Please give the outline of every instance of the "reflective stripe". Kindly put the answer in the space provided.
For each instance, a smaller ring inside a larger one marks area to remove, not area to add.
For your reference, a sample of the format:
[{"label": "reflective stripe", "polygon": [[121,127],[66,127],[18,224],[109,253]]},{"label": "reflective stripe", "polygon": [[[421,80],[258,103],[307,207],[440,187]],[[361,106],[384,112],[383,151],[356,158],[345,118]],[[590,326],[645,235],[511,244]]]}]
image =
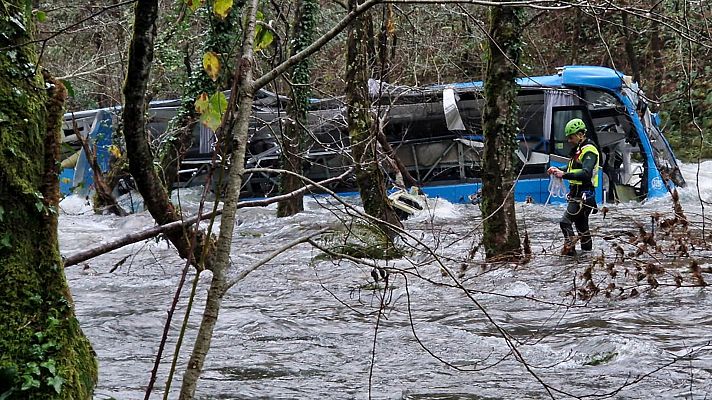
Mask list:
[{"label": "reflective stripe", "polygon": [[[579,158],[578,156],[577,164],[582,165],[582,162],[578,160],[582,160],[587,153],[592,152],[596,155],[596,164],[592,172],[592,176],[591,180],[593,187],[598,187],[599,181],[598,177],[598,173],[600,161],[600,155],[595,145],[591,144],[587,144],[580,149]],[[582,168],[573,168],[574,160],[573,158],[569,160],[567,172],[572,173],[576,173],[582,171]],[[569,185],[582,185],[584,182],[577,180],[569,180]]]}]

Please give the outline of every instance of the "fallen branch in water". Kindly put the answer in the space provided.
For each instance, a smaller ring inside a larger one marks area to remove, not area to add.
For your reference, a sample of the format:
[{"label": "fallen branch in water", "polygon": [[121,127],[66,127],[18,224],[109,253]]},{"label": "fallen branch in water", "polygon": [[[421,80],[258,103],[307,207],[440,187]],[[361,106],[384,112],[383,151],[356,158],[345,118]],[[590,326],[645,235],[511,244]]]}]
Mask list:
[{"label": "fallen branch in water", "polygon": [[[95,247],[72,254],[64,259],[64,268],[68,267],[131,244],[154,237],[160,234],[191,226],[199,221],[208,219],[222,214],[222,209],[217,211],[194,216],[180,221],[176,221],[168,224],[157,226],[135,233],[130,234],[111,242],[101,244]],[[332,182],[340,180],[348,175],[353,169],[349,169],[340,175],[314,184],[307,185],[294,192],[261,200],[244,201],[238,203],[237,208],[264,206],[278,202],[306,191]]]},{"label": "fallen branch in water", "polygon": [[219,210],[215,212],[206,213],[201,216],[195,216],[181,221],[177,221],[164,225],[157,226],[135,233],[129,234],[114,241],[108,243],[104,243],[92,248],[72,254],[64,259],[64,268],[68,267],[128,245],[157,236],[157,235],[190,226],[201,220],[208,219],[221,214],[223,210]]}]

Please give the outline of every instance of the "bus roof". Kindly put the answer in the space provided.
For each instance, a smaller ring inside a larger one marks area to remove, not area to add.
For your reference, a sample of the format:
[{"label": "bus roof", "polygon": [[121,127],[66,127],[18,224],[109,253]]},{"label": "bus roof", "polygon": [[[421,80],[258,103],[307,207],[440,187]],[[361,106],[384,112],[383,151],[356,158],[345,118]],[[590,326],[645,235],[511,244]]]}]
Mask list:
[{"label": "bus roof", "polygon": [[[552,88],[589,87],[605,89],[616,91],[622,88],[623,80],[625,75],[621,72],[607,67],[571,65],[559,68],[559,72],[553,75],[541,76],[518,78],[516,83],[523,87],[540,88]],[[484,85],[482,81],[472,81],[474,82],[458,83],[447,85],[439,85],[444,87],[465,88],[480,88]]]}]

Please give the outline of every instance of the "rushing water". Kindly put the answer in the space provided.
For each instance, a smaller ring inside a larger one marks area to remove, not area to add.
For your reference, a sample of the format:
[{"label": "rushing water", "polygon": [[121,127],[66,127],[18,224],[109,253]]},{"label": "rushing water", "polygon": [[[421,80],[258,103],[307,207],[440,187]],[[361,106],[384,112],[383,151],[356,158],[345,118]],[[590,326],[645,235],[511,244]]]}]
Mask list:
[{"label": "rushing water", "polygon": [[[607,394],[616,399],[704,399],[712,390],[712,323],[710,290],[696,285],[689,271],[690,258],[698,260],[704,278],[712,283],[710,252],[700,243],[686,242],[691,257],[679,256],[679,245],[657,233],[661,251],[617,260],[614,244],[633,249],[625,232],[637,233],[636,221],[650,231],[651,214],[673,215],[669,197],[644,203],[609,206],[608,214],[591,216],[596,233],[594,255],[575,261],[558,257],[561,242],[558,221],[563,208],[530,204],[517,204],[521,228],[527,228],[533,259],[525,265],[483,265],[480,252],[471,260],[466,258],[479,238],[480,211],[476,206],[441,203],[405,222],[416,248],[404,259],[382,264],[392,271],[384,298],[383,281],[375,291],[369,267],[314,258],[319,253],[303,243],[251,273],[227,293],[198,391],[198,399],[342,399],[361,398],[396,399],[525,399],[582,397]],[[114,251],[67,270],[79,320],[99,357],[100,377],[95,399],[143,399],[167,314],[184,265],[165,241],[150,240]],[[322,200],[307,200],[307,211],[297,216],[277,220],[274,207],[240,210],[232,251],[233,275],[263,258],[282,245],[322,226],[338,226],[339,208]],[[153,221],[145,211],[124,218],[92,215],[80,199],[65,200],[60,221],[61,251],[66,255],[153,225]],[[697,195],[712,201],[712,161],[702,165],[699,192],[696,184],[697,165],[685,165],[685,175],[690,185],[680,193],[692,233],[684,240],[701,237],[702,207]],[[177,398],[181,375],[197,329],[210,278],[208,272],[199,278],[197,298],[169,398]],[[194,275],[188,275],[152,398],[162,398],[172,354]],[[663,259],[666,271],[656,275],[660,286],[653,289],[644,278],[637,283],[634,258],[645,260]],[[593,268],[592,279],[602,291],[586,297],[584,271],[600,256],[618,272],[614,279],[600,263]],[[195,210],[195,193],[187,193],[183,207]],[[607,297],[604,290],[611,281],[620,286]],[[444,267],[469,291],[458,289]],[[684,281],[681,288],[674,283],[678,272]],[[416,243],[427,243],[432,254]],[[382,300],[386,307],[378,318]]]}]

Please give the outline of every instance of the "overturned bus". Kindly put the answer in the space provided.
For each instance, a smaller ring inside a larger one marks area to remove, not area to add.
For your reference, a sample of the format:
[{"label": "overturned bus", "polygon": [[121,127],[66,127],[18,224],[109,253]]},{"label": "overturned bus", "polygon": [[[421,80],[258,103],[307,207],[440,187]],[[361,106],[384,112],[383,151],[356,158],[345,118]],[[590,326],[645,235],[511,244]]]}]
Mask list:
[{"label": "overturned bus", "polygon": [[[649,109],[642,92],[628,76],[609,68],[586,66],[566,66],[553,75],[518,78],[519,129],[518,148],[514,155],[519,173],[515,188],[515,200],[549,204],[566,200],[549,194],[549,178],[545,171],[551,166],[565,167],[571,149],[564,135],[564,125],[572,118],[583,118],[588,128],[588,134],[598,146],[601,154],[601,166],[596,197],[599,202],[641,200],[666,194],[672,187],[685,185],[672,149],[660,130],[657,116]],[[481,187],[481,158],[484,145],[481,119],[484,102],[482,81],[423,87],[397,86],[371,81],[368,87],[373,99],[374,112],[382,116],[382,130],[395,155],[428,197],[439,197],[455,203],[469,202]],[[351,165],[343,99],[313,100],[309,112],[309,144],[303,154],[305,175],[316,181],[339,175]],[[262,90],[254,109],[245,167],[278,167],[280,154],[279,133],[285,121],[286,99]],[[195,144],[186,155],[178,185],[199,185],[210,164],[214,137],[205,127],[195,127]],[[242,190],[243,197],[262,197],[274,194],[279,176],[265,172],[246,174]],[[149,128],[159,136],[177,109],[177,103],[151,103]],[[331,185],[335,191],[348,192],[356,189],[352,178]],[[113,117],[104,114],[104,120],[86,128],[91,136],[96,128],[109,126]],[[396,170],[384,155],[383,170],[396,182]],[[83,169],[77,162],[73,176]]]}]

